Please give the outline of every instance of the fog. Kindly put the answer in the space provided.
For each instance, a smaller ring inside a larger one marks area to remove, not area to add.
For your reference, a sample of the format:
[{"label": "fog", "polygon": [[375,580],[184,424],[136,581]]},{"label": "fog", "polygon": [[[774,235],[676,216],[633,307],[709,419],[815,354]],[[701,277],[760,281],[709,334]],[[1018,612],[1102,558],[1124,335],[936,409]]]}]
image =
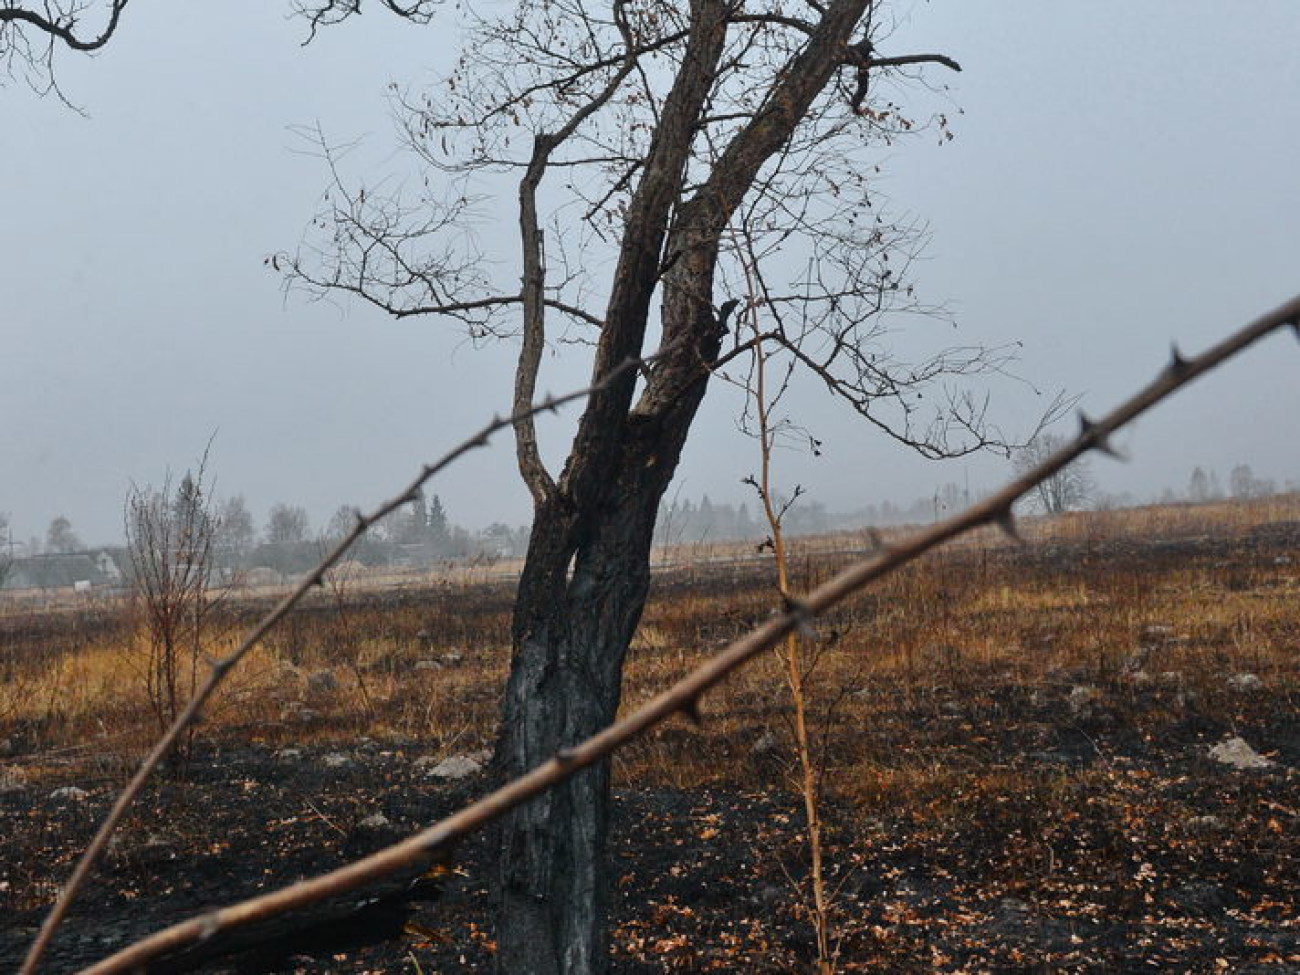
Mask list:
[{"label": "fog", "polygon": [[[219,494],[243,494],[260,523],[276,501],[306,506],[317,528],[342,504],[371,505],[509,405],[514,349],[509,343],[476,348],[446,322],[389,319],[373,308],[285,293],[265,256],[297,246],[327,180],[298,128],[319,126],[335,144],[361,140],[346,162],[360,176],[408,166],[397,154],[387,87],[434,77],[454,54],[454,33],[405,25],[375,9],[303,47],[304,26],[274,2],[131,5],[118,38],[97,58],[61,57],[58,82],[84,115],[13,82],[1,89],[0,215],[0,505],[17,539],[39,536],[61,514],[87,542],[117,541],[126,491],[191,467],[211,439],[210,467]],[[1099,414],[1155,376],[1174,341],[1191,354],[1300,290],[1300,130],[1299,6],[1287,0],[1230,6],[1203,1],[1066,4],[903,4],[882,53],[943,52],[962,62],[961,75],[927,67],[923,84],[895,88],[916,118],[946,113],[957,138],[945,143],[933,126],[878,152],[879,192],[896,216],[925,222],[930,241],[914,276],[926,300],[947,305],[959,328],[943,341],[1022,344],[1016,380],[992,385],[995,419],[1010,432],[1026,429],[1057,390]],[[1280,335],[1183,394],[1120,438],[1129,462],[1096,461],[1101,489],[1142,499],[1185,488],[1194,466],[1226,475],[1239,463],[1280,484],[1300,481],[1293,417],[1300,408],[1300,348]],[[1011,472],[1000,456],[934,465],[900,451],[808,383],[790,409],[825,445],[820,458],[795,449],[780,455],[778,476],[836,511],[930,495],[945,481],[991,488]],[[736,430],[737,394],[715,385],[679,471],[680,496],[743,501],[756,447]],[[505,436],[432,484],[453,521],[470,526],[526,522],[529,507]],[[558,345],[545,362],[541,387],[559,393],[586,383],[585,361]],[[480,233],[508,235],[515,223],[509,197]],[[565,447],[564,417],[542,428],[552,457]],[[938,320],[908,325],[922,332],[950,328]]]}]

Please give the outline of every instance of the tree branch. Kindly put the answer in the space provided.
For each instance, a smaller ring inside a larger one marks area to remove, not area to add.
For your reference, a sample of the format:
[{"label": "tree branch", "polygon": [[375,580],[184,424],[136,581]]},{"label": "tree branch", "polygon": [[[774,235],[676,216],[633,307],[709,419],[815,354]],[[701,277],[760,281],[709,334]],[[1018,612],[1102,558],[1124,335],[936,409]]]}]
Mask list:
[{"label": "tree branch", "polygon": [[874,57],[869,42],[851,47],[845,63],[857,65],[857,85],[849,104],[854,114],[862,114],[862,105],[868,90],[870,69],[876,67],[902,66],[911,64],[938,63],[958,73],[962,70],[960,64],[948,56],[937,54],[921,54],[887,57]]},{"label": "tree branch", "polygon": [[626,55],[619,69],[596,95],[580,108],[555,133],[539,133],[534,138],[532,154],[519,188],[521,241],[523,252],[523,326],[522,343],[516,370],[513,406],[518,418],[514,424],[518,469],[538,507],[555,491],[556,485],[541,459],[533,415],[525,409],[533,401],[545,338],[545,309],[546,269],[544,249],[545,237],[538,219],[537,192],[544,177],[551,157],[581,126],[612,98],[632,71],[636,62],[635,46],[623,14],[626,0],[615,0],[614,13],[626,46]]},{"label": "tree branch", "polygon": [[[606,326],[601,332],[593,368],[597,375],[607,370],[610,364],[641,354],[651,299],[659,283],[663,248],[673,210],[683,187],[697,123],[709,94],[725,44],[727,0],[693,0],[691,26],[681,64],[665,99],[641,173],[641,179],[628,206],[606,314]],[[599,442],[616,448],[634,388],[634,377],[628,378],[593,397],[581,420],[575,439],[574,455],[586,456],[591,463],[568,468],[588,479],[604,477],[606,452],[589,450]],[[566,492],[585,487],[565,478],[562,487]]]},{"label": "tree branch", "polygon": [[46,4],[46,15],[24,8],[0,7],[0,25],[12,23],[29,25],[63,43],[70,49],[81,52],[93,52],[103,47],[116,32],[122,12],[126,7],[128,0],[112,0],[108,22],[99,34],[88,38],[79,37],[75,32],[77,16],[82,7],[77,7],[67,12],[50,13],[50,5]]},{"label": "tree branch", "polygon": [[[696,380],[706,366],[697,347],[706,337],[695,333],[708,327],[703,321],[710,304],[717,243],[727,224],[753,186],[760,169],[788,143],[807,111],[839,66],[839,56],[870,0],[838,0],[831,4],[805,46],[777,71],[777,80],[749,121],[731,140],[713,164],[706,180],[677,211],[668,250],[683,255],[666,277],[684,285],[665,294],[664,354],[668,361],[656,374],[657,382],[648,384],[637,406],[638,413],[651,414],[672,407],[684,385]],[[666,309],[670,302],[679,305],[670,314]]]},{"label": "tree branch", "polygon": [[866,67],[870,68],[879,67],[902,66],[913,64],[936,63],[946,67],[956,72],[962,72],[960,64],[950,57],[940,54],[915,54],[885,57],[873,57],[866,62]]},{"label": "tree branch", "polygon": [[[312,42],[320,28],[338,24],[361,12],[361,0],[320,0],[313,2],[298,0],[294,5],[294,12],[308,19],[309,35],[303,42],[304,46]],[[396,15],[417,24],[425,24],[431,21],[437,7],[441,5],[440,0],[414,0],[406,6],[394,0],[380,0],[380,4]]]}]

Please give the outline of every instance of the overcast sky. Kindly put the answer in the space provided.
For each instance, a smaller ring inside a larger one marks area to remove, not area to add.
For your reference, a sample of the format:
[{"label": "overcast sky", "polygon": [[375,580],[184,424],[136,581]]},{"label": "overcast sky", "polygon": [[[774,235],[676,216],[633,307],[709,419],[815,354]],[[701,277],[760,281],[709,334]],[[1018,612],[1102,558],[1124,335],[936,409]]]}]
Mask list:
[{"label": "overcast sky", "polygon": [[[374,10],[302,48],[303,26],[269,0],[132,4],[118,37],[98,58],[62,57],[58,79],[87,118],[13,83],[0,90],[0,497],[18,538],[42,535],[51,518],[64,514],[87,542],[118,540],[125,491],[189,467],[215,432],[210,465],[220,494],[244,494],[260,525],[273,502],[304,504],[318,528],[340,504],[373,504],[509,402],[513,348],[471,349],[456,332],[429,321],[391,321],[372,309],[286,298],[262,258],[297,243],[325,184],[322,167],[292,130],[318,123],[335,142],[366,137],[356,163],[382,168],[395,151],[386,86],[415,81],[447,62],[455,32],[407,26]],[[934,131],[880,152],[881,190],[896,211],[928,222],[932,239],[916,276],[926,298],[950,305],[964,342],[1024,342],[1019,372],[1044,391],[1067,390],[1098,414],[1154,376],[1175,340],[1192,353],[1300,290],[1300,5],[1293,0],[1089,2],[940,0],[896,6],[901,21],[883,52],[943,51],[963,63],[962,75],[931,68],[924,77],[948,90],[911,94],[917,113],[948,112],[958,138],[942,148]],[[1176,399],[1122,438],[1132,461],[1094,466],[1104,489],[1151,496],[1167,485],[1181,490],[1197,464],[1226,474],[1238,462],[1280,482],[1300,480],[1295,417],[1300,411],[1300,347],[1279,336]],[[936,467],[905,456],[814,392],[793,406],[827,446],[818,460],[794,452],[782,458],[782,475],[837,511],[928,494],[946,480],[992,487],[1008,473],[994,457]],[[683,497],[743,500],[740,478],[754,469],[754,445],[735,432],[736,400],[720,388],[711,393],[680,474]],[[528,517],[506,438],[435,483],[452,520],[473,527]],[[997,387],[999,420],[1027,426],[1042,402],[1023,387]],[[541,386],[559,393],[584,378],[559,352],[548,362]],[[507,199],[499,212],[506,232],[515,220]],[[563,446],[560,428],[550,426],[552,452]]]}]

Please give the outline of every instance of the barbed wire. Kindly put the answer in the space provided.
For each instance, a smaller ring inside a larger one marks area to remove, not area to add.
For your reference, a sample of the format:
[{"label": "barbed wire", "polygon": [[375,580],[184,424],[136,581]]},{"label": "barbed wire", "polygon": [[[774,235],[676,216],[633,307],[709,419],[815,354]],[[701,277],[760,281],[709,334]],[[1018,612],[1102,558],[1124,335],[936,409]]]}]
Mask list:
[{"label": "barbed wire", "polygon": [[[1300,339],[1300,300],[1300,295],[1243,327],[1198,356],[1187,358],[1174,346],[1168,363],[1152,382],[1101,418],[1093,419],[1080,411],[1078,432],[1070,442],[984,500],[951,517],[890,545],[878,542],[875,550],[801,597],[792,597],[767,621],[726,647],[658,696],[585,741],[556,753],[550,760],[408,839],[340,868],[269,893],[199,915],[142,939],[85,970],[86,975],[107,975],[135,970],[153,959],[236,928],[266,920],[361,887],[421,861],[447,852],[453,843],[598,761],[677,714],[701,723],[703,695],[747,663],[797,630],[813,635],[813,620],[860,590],[945,543],[983,526],[995,525],[1018,539],[1013,509],[1015,502],[1089,450],[1117,456],[1109,441],[1115,432],[1178,390],[1271,333],[1290,327]],[[131,799],[225,674],[270,630],[370,524],[404,504],[429,478],[469,450],[485,444],[488,436],[513,422],[514,417],[495,420],[436,464],[425,467],[410,487],[371,515],[359,518],[357,526],[250,635],[238,650],[214,664],[207,683],[142,765],[91,844],[32,949],[21,973],[32,972],[70,900]],[[613,378],[612,374],[595,387],[542,403],[528,411],[530,416],[586,395]]]}]

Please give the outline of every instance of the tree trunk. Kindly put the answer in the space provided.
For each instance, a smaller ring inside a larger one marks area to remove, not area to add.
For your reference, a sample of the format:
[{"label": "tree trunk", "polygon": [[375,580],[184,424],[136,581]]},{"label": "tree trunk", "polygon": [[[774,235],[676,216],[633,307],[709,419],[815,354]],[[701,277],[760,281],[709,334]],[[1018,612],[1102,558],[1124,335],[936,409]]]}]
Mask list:
[{"label": "tree trunk", "polygon": [[[656,420],[634,417],[626,424],[615,475],[604,479],[603,496],[590,517],[580,519],[558,494],[538,509],[515,610],[512,666],[505,699],[497,765],[509,775],[531,768],[610,724],[620,702],[623,661],[643,609],[649,585],[649,559],[657,510],[704,387],[702,380],[689,408]],[[605,851],[609,814],[609,765],[601,762],[509,816],[502,825],[499,885],[498,971],[542,975],[584,975],[603,972],[608,966],[607,903],[611,884]]]},{"label": "tree trunk", "polygon": [[[835,0],[805,48],[793,58],[761,112],[732,140],[706,181],[681,201],[690,152],[723,49],[731,5],[717,0],[693,0],[690,38],[672,89],[667,97],[625,223],[624,240],[596,356],[597,378],[642,352],[652,294],[662,287],[662,344],[634,407],[635,376],[625,373],[594,392],[580,421],[568,464],[557,484],[535,491],[535,521],[515,606],[512,663],[503,708],[497,769],[515,777],[609,725],[618,710],[624,659],[648,593],[650,550],[658,506],[675,470],[726,330],[713,311],[714,278],[722,232],[764,164],[782,147],[838,67],[846,43],[869,0]],[[598,975],[608,968],[607,900],[611,885],[605,850],[609,813],[609,768],[605,763],[584,771],[504,819],[501,824],[497,969],[510,975]]]},{"label": "tree trunk", "polygon": [[[692,338],[689,351],[659,360],[638,406],[586,434],[556,490],[539,503],[514,610],[512,664],[504,701],[496,767],[509,776],[522,774],[612,723],[620,701],[623,662],[646,601],[650,578],[650,554],[659,503],[672,478],[709,377],[706,364],[716,359],[721,338],[709,304],[714,260],[706,255],[703,261],[687,261],[665,295],[663,318],[667,332],[677,331]],[[598,975],[608,969],[608,896],[611,885],[606,855],[609,808],[609,766],[601,762],[505,818],[501,824],[497,969],[512,975]],[[586,421],[595,410],[611,414],[608,402],[589,405]]]}]

